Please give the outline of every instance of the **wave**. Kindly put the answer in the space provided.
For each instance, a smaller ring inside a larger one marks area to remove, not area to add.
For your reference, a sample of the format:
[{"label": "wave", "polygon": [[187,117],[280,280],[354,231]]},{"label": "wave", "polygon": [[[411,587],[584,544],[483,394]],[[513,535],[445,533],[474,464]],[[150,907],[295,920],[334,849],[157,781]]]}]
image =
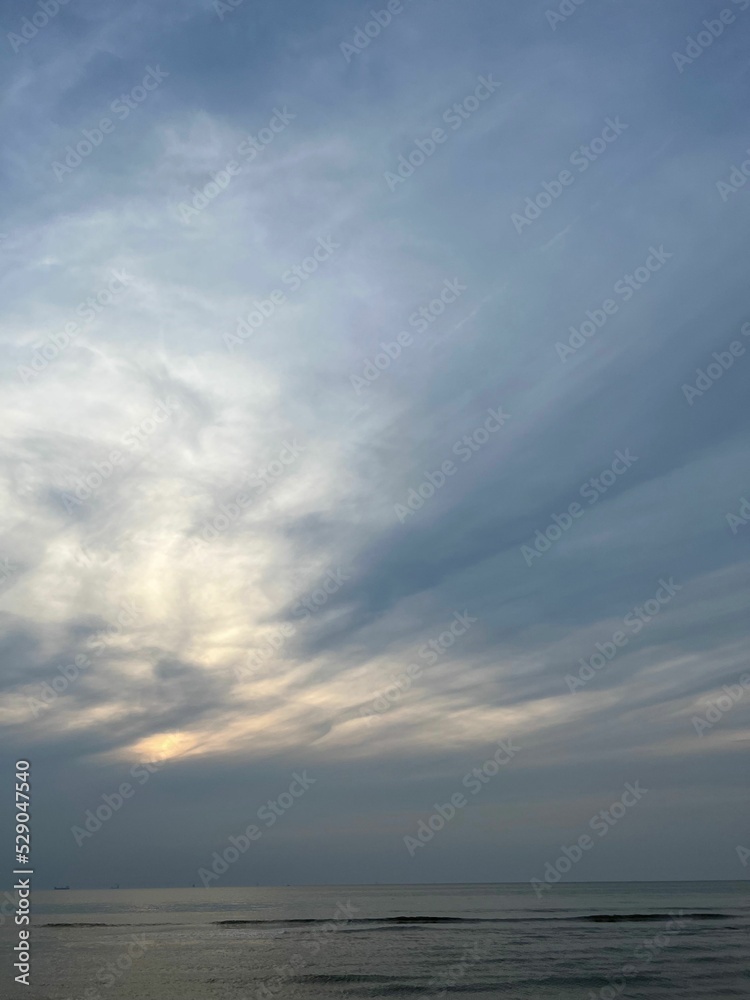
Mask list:
[{"label": "wave", "polygon": [[[675,918],[675,914],[653,913],[646,914],[637,913],[633,914],[595,914],[580,918],[581,919],[593,922],[645,921],[668,921]],[[678,913],[679,918],[690,921],[698,920],[732,919],[738,915],[708,912],[696,912],[692,913]]]},{"label": "wave", "polygon": [[125,924],[121,925],[115,924],[96,922],[55,922],[51,923],[45,923],[38,926],[44,927],[96,927],[119,926],[134,926],[130,924]]},{"label": "wave", "polygon": [[[687,921],[748,919],[748,915],[743,913],[700,912],[604,913],[575,914],[568,911],[566,916],[457,917],[426,915],[407,915],[355,918],[339,922],[340,927],[365,929],[375,924],[380,927],[418,925],[456,925],[540,923],[554,924],[559,921],[573,921],[599,923],[630,922],[667,922],[676,918]],[[300,927],[334,923],[331,918],[304,918],[274,919],[228,918],[210,922],[212,926],[269,928]],[[45,923],[37,926],[60,928],[187,926],[204,926],[198,922],[189,924],[174,922],[82,922],[67,921]]]},{"label": "wave", "polygon": [[[390,917],[353,918],[345,923],[361,924],[374,923],[382,924],[386,923],[403,924],[401,923],[451,924],[467,922],[473,923],[480,922],[495,922],[495,918],[475,918],[445,917],[422,915],[409,916],[402,915]],[[332,922],[330,918],[304,918],[300,919],[261,920],[253,919],[227,919],[212,922],[218,925],[248,925],[281,926],[303,925]]]},{"label": "wave", "polygon": [[153,922],[142,921],[134,922],[87,922],[65,921],[36,924],[37,927],[52,928],[109,928],[132,927],[163,927],[186,926],[203,926],[199,923],[193,924],[188,924],[176,922],[167,922],[163,921]]},{"label": "wave", "polygon": [[[522,916],[485,918],[479,917],[448,917],[425,915],[403,915],[387,917],[353,918],[346,923],[350,925],[364,925],[368,924],[389,925],[420,924],[485,924],[538,922],[553,923],[557,920],[596,922],[642,921],[658,921],[667,922],[676,917],[674,913],[660,913],[616,913],[590,914],[572,914],[562,917],[526,917]],[[217,925],[282,926],[306,925],[331,922],[330,920],[315,918],[272,920],[244,919],[226,919],[212,922]],[[676,915],[685,920],[721,920],[738,918],[739,914],[730,914],[710,912],[683,913]]]}]

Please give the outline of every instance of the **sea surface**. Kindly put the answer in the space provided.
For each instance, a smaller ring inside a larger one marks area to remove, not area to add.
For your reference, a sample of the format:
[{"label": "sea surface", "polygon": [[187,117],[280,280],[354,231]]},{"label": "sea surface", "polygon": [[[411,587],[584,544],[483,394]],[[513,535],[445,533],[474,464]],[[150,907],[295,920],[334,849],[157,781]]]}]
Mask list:
[{"label": "sea surface", "polygon": [[583,1000],[622,997],[645,1000],[750,997],[750,905],[746,882],[557,884],[539,900],[527,884],[242,888],[38,892],[33,895],[32,986],[14,986],[9,954],[16,928],[6,920],[0,930],[3,957],[0,995],[59,1000],[214,1000],[311,1000],[450,997],[519,1000]]}]

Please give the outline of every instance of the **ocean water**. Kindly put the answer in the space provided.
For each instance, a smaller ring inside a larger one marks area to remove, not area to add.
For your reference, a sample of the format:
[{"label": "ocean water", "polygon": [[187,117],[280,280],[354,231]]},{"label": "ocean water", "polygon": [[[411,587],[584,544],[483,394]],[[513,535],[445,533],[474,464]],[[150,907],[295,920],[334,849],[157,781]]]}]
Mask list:
[{"label": "ocean water", "polygon": [[14,986],[8,956],[15,929],[7,920],[0,929],[3,955],[1,995],[62,1000],[213,1000],[304,1000],[450,997],[519,1000],[563,1000],[624,997],[647,1000],[749,997],[748,948],[750,909],[746,882],[682,883],[558,884],[538,900],[527,884],[182,889],[39,892],[33,896],[32,986]]}]

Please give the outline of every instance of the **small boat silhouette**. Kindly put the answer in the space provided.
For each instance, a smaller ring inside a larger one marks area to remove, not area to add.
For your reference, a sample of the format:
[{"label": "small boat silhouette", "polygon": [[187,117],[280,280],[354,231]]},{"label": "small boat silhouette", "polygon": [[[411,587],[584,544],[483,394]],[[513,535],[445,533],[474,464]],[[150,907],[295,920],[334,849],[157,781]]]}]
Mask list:
[{"label": "small boat silhouette", "polygon": [[63,885],[61,886],[54,886],[53,888],[56,890],[69,890],[71,886],[67,885]]}]

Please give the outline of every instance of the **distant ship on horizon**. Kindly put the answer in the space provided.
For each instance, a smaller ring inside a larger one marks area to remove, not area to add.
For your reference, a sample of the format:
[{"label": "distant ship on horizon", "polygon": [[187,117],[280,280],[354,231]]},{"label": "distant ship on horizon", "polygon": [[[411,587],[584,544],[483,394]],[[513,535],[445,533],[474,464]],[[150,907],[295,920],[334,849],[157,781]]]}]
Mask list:
[{"label": "distant ship on horizon", "polygon": [[61,886],[54,886],[53,889],[56,890],[69,890],[71,886],[67,885],[63,885]]}]

